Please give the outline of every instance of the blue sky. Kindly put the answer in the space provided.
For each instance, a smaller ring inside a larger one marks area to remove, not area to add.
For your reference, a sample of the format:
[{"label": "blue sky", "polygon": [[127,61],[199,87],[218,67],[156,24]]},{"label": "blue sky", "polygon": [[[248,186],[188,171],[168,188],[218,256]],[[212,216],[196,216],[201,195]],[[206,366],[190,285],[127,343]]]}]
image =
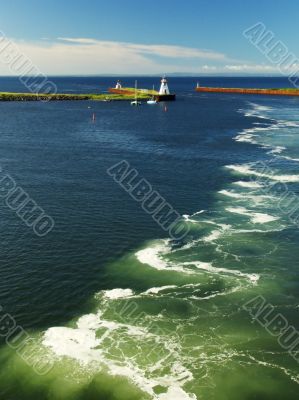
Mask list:
[{"label": "blue sky", "polygon": [[[236,73],[276,74],[276,68],[265,56],[242,35],[243,31],[258,22],[263,22],[267,30],[271,30],[277,39],[282,41],[299,59],[298,32],[299,1],[295,0],[252,0],[248,1],[236,0],[150,0],[71,0],[9,0],[1,0],[0,29],[6,36],[17,44],[21,52],[25,54],[47,74],[74,74],[145,73],[182,72],[215,74],[220,73],[232,74]],[[9,66],[0,64],[0,74],[10,74]]]}]

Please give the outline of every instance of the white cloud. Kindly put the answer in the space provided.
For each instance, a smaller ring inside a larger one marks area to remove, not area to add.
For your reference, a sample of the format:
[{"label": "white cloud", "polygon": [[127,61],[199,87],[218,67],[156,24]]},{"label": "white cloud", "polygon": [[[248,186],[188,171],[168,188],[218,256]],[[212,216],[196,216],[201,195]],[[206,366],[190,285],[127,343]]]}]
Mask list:
[{"label": "white cloud", "polygon": [[254,73],[252,72],[259,73],[265,73],[270,72],[268,73],[276,72],[278,71],[276,66],[274,65],[254,64],[240,64],[238,65],[225,65],[225,69],[230,71],[237,72],[249,72]]},{"label": "white cloud", "polygon": [[98,41],[94,39],[84,38],[73,38],[59,37],[56,39],[62,41],[67,42],[81,44],[96,44]]},{"label": "white cloud", "polygon": [[[188,47],[168,45],[151,45],[130,43],[111,41],[104,41],[87,38],[59,38],[53,42],[45,40],[37,42],[13,41],[18,47],[20,52],[28,58],[45,74],[119,74],[136,73],[147,74],[169,72],[178,72],[182,70],[187,72],[197,68],[200,61],[226,62],[230,60],[222,53]],[[10,74],[11,72],[8,65],[1,63],[2,56],[4,55],[0,53],[0,74]]]},{"label": "white cloud", "polygon": [[142,54],[152,55],[169,58],[197,58],[217,60],[227,60],[228,58],[222,53],[188,47],[169,45],[162,45],[158,44],[154,45],[138,44],[123,42],[104,41],[92,39],[80,38],[65,38],[61,37],[57,39],[64,42],[65,42],[83,45],[85,44],[94,46],[94,48],[107,48],[116,47],[120,48],[129,52],[136,52]]},{"label": "white cloud", "polygon": [[[277,73],[279,69],[275,65],[256,64],[230,59],[224,53],[189,47],[159,44],[148,45],[144,44],[98,40],[90,38],[64,38],[57,38],[54,42],[44,39],[38,42],[13,41],[19,47],[19,52],[25,56],[46,75],[64,74],[71,75],[98,74],[160,74],[166,72],[188,72],[196,74],[204,73],[208,74],[225,73],[237,74],[244,73]],[[13,74],[7,64],[1,62],[4,58],[0,48],[0,74],[4,75]]]},{"label": "white cloud", "polygon": [[209,72],[213,72],[217,71],[217,67],[215,66],[208,65],[204,65],[200,68],[204,71]]}]

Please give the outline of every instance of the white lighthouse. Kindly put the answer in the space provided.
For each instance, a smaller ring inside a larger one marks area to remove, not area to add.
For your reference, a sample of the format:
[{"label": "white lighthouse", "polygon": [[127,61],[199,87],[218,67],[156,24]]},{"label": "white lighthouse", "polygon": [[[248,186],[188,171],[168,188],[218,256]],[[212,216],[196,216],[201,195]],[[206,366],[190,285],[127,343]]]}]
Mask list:
[{"label": "white lighthouse", "polygon": [[121,89],[122,88],[120,80],[118,80],[116,84],[115,89]]},{"label": "white lighthouse", "polygon": [[168,86],[167,81],[165,77],[163,77],[161,81],[161,87],[160,85],[159,95],[169,95],[170,93]]}]

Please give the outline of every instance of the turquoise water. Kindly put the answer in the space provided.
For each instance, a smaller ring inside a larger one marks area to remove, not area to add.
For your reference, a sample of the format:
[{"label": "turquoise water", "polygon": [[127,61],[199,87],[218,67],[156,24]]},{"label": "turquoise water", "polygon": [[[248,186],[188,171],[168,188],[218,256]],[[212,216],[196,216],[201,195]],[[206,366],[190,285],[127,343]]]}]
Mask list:
[{"label": "turquoise water", "polygon": [[[25,362],[16,350],[4,343],[1,349],[0,393],[3,399],[137,399],[178,400],[297,399],[299,376],[297,338],[299,285],[297,267],[298,254],[299,123],[298,100],[271,98],[197,94],[192,91],[191,79],[180,79],[172,82],[179,96],[176,103],[169,103],[167,113],[162,105],[132,109],[125,103],[97,103],[1,104],[1,165],[55,220],[55,229],[42,239],[36,236],[1,202],[3,252],[1,260],[1,304],[29,334],[32,340],[24,345],[32,362]],[[122,160],[127,160],[182,216],[190,231],[182,241],[173,241],[107,173],[107,168]],[[294,340],[287,346],[281,346],[279,332],[268,322],[281,314],[284,329],[294,327]],[[253,301],[263,299],[268,308],[259,316]],[[36,373],[38,364],[43,361],[50,371],[42,375]],[[91,120],[91,112],[96,112],[96,123]]]}]

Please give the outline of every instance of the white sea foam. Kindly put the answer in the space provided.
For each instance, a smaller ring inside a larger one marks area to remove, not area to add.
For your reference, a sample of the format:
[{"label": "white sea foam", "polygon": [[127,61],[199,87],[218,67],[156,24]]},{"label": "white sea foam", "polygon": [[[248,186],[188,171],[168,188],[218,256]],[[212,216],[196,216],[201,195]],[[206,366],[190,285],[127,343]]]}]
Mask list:
[{"label": "white sea foam", "polygon": [[246,133],[241,133],[234,138],[234,139],[239,142],[244,142],[253,144],[257,144],[257,142],[254,138],[257,136],[252,134]]},{"label": "white sea foam", "polygon": [[96,329],[100,327],[103,323],[102,319],[101,318],[101,312],[96,313],[98,314],[87,314],[81,317],[77,322],[77,327],[82,331],[84,331],[90,329]]},{"label": "white sea foam", "polygon": [[[273,108],[253,103],[249,103],[251,107],[251,110],[246,110],[244,114],[245,116],[250,117],[256,117],[262,119],[271,119],[272,121],[273,117],[272,116],[267,114],[267,113],[272,111],[273,109]],[[243,111],[244,113],[244,110],[240,110]]]},{"label": "white sea foam", "polygon": [[274,124],[261,126],[252,127],[254,128],[245,129],[238,134],[234,139],[237,141],[242,142],[246,142],[254,144],[258,144],[259,133],[278,129],[278,124]]},{"label": "white sea foam", "polygon": [[[96,314],[91,314],[85,315],[79,319],[75,328],[59,327],[54,327],[47,330],[44,334],[43,341],[43,345],[50,348],[57,357],[67,357],[77,361],[80,365],[88,370],[97,373],[104,367],[108,370],[111,375],[120,376],[124,376],[152,398],[157,400],[166,399],[191,400],[197,400],[194,394],[188,394],[183,388],[184,384],[193,379],[192,373],[181,364],[179,360],[168,362],[169,372],[161,372],[161,375],[151,374],[151,369],[138,365],[133,358],[125,357],[123,353],[118,360],[112,359],[109,355],[109,346],[115,346],[115,341],[118,337],[122,340],[126,341],[134,336],[134,341],[141,345],[146,340],[151,340],[165,348],[166,351],[173,349],[172,344],[173,337],[169,336],[169,342],[166,336],[160,337],[161,332],[149,332],[148,327],[143,327],[102,319],[103,312],[100,311]],[[155,394],[154,388],[159,385],[165,387],[165,393],[160,395]],[[163,364],[164,360],[163,356],[159,362]],[[111,344],[111,336],[115,338]],[[105,307],[105,302],[101,307]]]},{"label": "white sea foam", "polygon": [[229,169],[230,169],[240,174],[247,175],[251,175],[275,181],[286,182],[299,182],[299,175],[280,175],[268,174],[253,170],[251,166],[249,165],[245,164],[243,165],[229,165],[225,167]]},{"label": "white sea foam", "polygon": [[164,285],[166,286],[157,287],[153,287],[149,289],[142,293],[140,294],[144,295],[153,294],[157,294],[162,291],[169,289],[172,289],[177,288],[177,285]]},{"label": "white sea foam", "polygon": [[[298,128],[299,124],[298,121],[283,119],[276,119],[277,115],[273,113],[274,109],[256,104],[250,103],[252,109],[245,112],[245,116],[271,120],[271,124],[263,124],[263,126],[259,123],[253,123],[257,125],[253,128],[245,129],[237,135],[234,139],[240,142],[247,142],[253,144],[260,144],[264,149],[269,149],[268,154],[272,154],[278,157],[297,162],[299,162],[299,158],[282,155],[282,154],[287,148],[281,145],[275,146],[265,142],[261,133],[269,131],[280,131],[284,141],[288,133],[293,128]],[[268,176],[269,179],[285,182],[298,182],[298,176],[294,175],[288,176],[283,176],[277,175],[272,177]],[[244,112],[244,110],[240,110],[240,112]],[[298,134],[296,130],[294,134]],[[294,136],[292,134],[288,136]]]},{"label": "white sea foam", "polygon": [[252,216],[252,221],[253,223],[257,223],[262,224],[275,221],[279,219],[279,217],[277,217],[263,213],[253,213]]},{"label": "white sea foam", "polygon": [[[187,290],[199,288],[203,285],[201,283],[191,284],[193,283],[179,286],[175,285],[164,286],[152,288],[140,294],[143,296],[157,294],[161,293],[162,297],[164,295],[168,296],[170,295],[175,297],[178,294],[184,293],[188,299],[206,300],[220,296],[226,296],[239,290],[243,287],[239,284],[232,288],[221,291],[212,291],[211,294],[207,294],[208,292],[198,295],[193,292]],[[259,278],[259,276],[255,274],[247,274],[241,275],[235,272],[234,275],[250,280],[254,284],[256,284]],[[218,269],[217,271],[209,270],[208,266],[203,263],[200,264],[204,267],[201,269],[214,273],[221,274]],[[170,293],[168,289],[173,289]],[[224,271],[229,271],[228,269]],[[162,319],[164,317],[161,315]],[[166,291],[166,293],[162,292]]]},{"label": "white sea foam", "polygon": [[155,269],[162,270],[167,269],[167,268],[169,264],[163,258],[162,260],[162,255],[169,253],[171,250],[171,248],[168,241],[166,240],[160,240],[162,241],[157,242],[146,248],[141,250],[136,253],[135,254],[140,263],[145,264],[146,264],[155,268]]},{"label": "white sea foam", "polygon": [[255,195],[248,193],[237,193],[232,191],[224,190],[220,190],[219,193],[228,197],[233,198],[239,200],[251,200],[257,203],[259,203],[267,199],[271,199],[272,197],[268,195]]},{"label": "white sea foam", "polygon": [[177,386],[173,386],[168,388],[168,391],[157,396],[157,399],[162,400],[195,400],[197,399],[195,395],[193,394],[190,395],[185,392],[181,387]]},{"label": "white sea foam", "polygon": [[269,153],[272,154],[279,154],[283,152],[285,149],[286,151],[286,147],[282,146],[276,146],[276,147],[272,149]]},{"label": "white sea foam", "polygon": [[138,251],[135,255],[140,263],[148,265],[158,270],[165,270],[173,272],[177,272],[187,274],[194,274],[195,272],[191,270],[187,270],[179,263],[174,263],[162,257],[171,252],[171,248],[169,244],[169,241],[165,240],[161,240],[156,242],[150,246],[142,250]]},{"label": "white sea foam", "polygon": [[[241,277],[249,279],[252,283],[256,283],[259,279],[259,275],[255,274],[251,274],[243,273],[241,271],[215,267],[212,263],[199,261],[177,262],[168,262],[160,259],[162,251],[164,256],[169,250],[169,246],[165,247],[165,243],[160,244],[156,243],[149,247],[144,250],[140,251],[144,253],[137,252],[136,255],[140,262],[147,264],[157,269],[162,270],[169,270],[183,273],[188,274],[196,274],[196,271],[192,270],[192,266],[212,273],[231,274]],[[218,236],[218,232],[213,234],[215,238],[211,238],[208,240],[216,240],[216,236]],[[161,288],[152,288],[155,290],[159,290]],[[262,216],[254,216],[257,218]],[[230,227],[230,225],[226,225],[224,226]]]},{"label": "white sea foam", "polygon": [[164,255],[171,251],[170,247],[165,244],[168,241],[163,241],[164,243],[156,243],[149,247],[139,251],[135,254],[138,260],[143,264],[145,264],[158,270],[162,270],[166,271],[175,272],[186,274],[195,274],[195,271],[189,270],[185,268],[179,263],[174,263],[163,258]]},{"label": "white sea foam", "polygon": [[211,263],[201,262],[195,261],[193,262],[184,262],[183,265],[193,265],[200,269],[202,269],[212,273],[221,274],[229,274],[249,279],[252,283],[256,284],[258,281],[260,277],[258,274],[254,274],[244,273],[238,270],[234,270],[225,268],[214,267]]},{"label": "white sea foam", "polygon": [[115,288],[117,289],[106,290],[102,292],[103,296],[108,299],[117,299],[129,297],[134,295],[133,291],[130,289],[129,288],[125,289],[121,289]]},{"label": "white sea foam", "polygon": [[290,156],[282,155],[280,155],[280,157],[291,161],[299,162],[299,158],[294,158]]},{"label": "white sea foam", "polygon": [[220,229],[216,229],[212,231],[209,235],[205,236],[203,239],[199,239],[202,240],[204,242],[212,242],[220,238],[224,233],[230,229],[231,229],[231,225],[227,224],[219,223],[214,222],[216,221],[206,221],[207,223],[211,223],[214,225],[218,226]]},{"label": "white sea foam", "polygon": [[205,220],[207,219],[200,221],[201,224],[205,224],[214,225],[221,229],[216,229],[211,232],[207,236],[196,239],[193,240],[181,247],[177,249],[174,249],[173,252],[177,252],[183,250],[187,250],[194,247],[195,246],[202,242],[212,242],[219,238],[227,231],[231,228],[231,225],[217,222],[213,220]]},{"label": "white sea foam", "polygon": [[[107,358],[105,354],[106,350],[105,346],[101,347],[103,337],[99,338],[96,337],[96,328],[82,329],[76,329],[56,327],[47,330],[44,335],[43,345],[52,349],[55,355],[59,357],[68,357],[77,361],[81,365],[93,369],[98,373],[100,366],[105,366],[112,375],[120,376],[124,376],[142,390],[147,393],[154,399],[163,399],[196,400],[196,395],[186,393],[182,387],[187,381],[193,378],[192,374],[182,366],[183,378],[175,373],[164,376],[153,378],[149,378],[146,373],[128,358],[125,362],[117,362]],[[166,387],[167,391],[164,397],[155,394],[153,388],[158,385],[162,385]]]},{"label": "white sea foam", "polygon": [[[171,293],[179,291],[182,289],[184,290],[185,289],[196,288],[201,286],[201,283],[190,283],[179,286],[180,285],[166,285],[158,287],[153,287],[149,289],[144,292],[140,293],[140,296],[153,295],[160,294],[158,293],[166,291],[166,294],[168,294],[168,290],[171,290]],[[173,290],[176,289],[178,290]]]},{"label": "white sea foam", "polygon": [[205,220],[204,223],[218,226],[219,227],[224,230],[230,229],[231,225],[222,223],[217,222],[219,221],[211,220]]},{"label": "white sea foam", "polygon": [[297,122],[293,121],[279,120],[279,123],[284,126],[289,127],[299,127],[299,124]]},{"label": "white sea foam", "polygon": [[260,233],[275,232],[279,232],[285,229],[287,227],[283,225],[280,225],[279,227],[267,229],[255,229],[257,228],[251,229],[236,229],[235,228],[234,233]]},{"label": "white sea foam", "polygon": [[249,104],[252,106],[255,111],[272,111],[273,109],[273,107],[261,105],[256,103],[250,102]]},{"label": "white sea foam", "polygon": [[203,238],[203,241],[206,242],[212,242],[220,238],[223,232],[224,231],[219,230],[215,230],[213,231],[207,236]]},{"label": "white sea foam", "polygon": [[183,218],[188,222],[194,223],[198,223],[200,221],[192,219],[192,217],[194,217],[201,214],[205,212],[205,210],[201,210],[197,212],[196,212],[191,215],[187,214],[182,215]]},{"label": "white sea foam", "polygon": [[195,223],[195,224],[199,222],[200,221],[191,218],[190,215],[186,214],[182,215],[182,216],[185,220],[187,222],[191,223]]},{"label": "white sea foam", "polygon": [[263,186],[263,185],[257,182],[243,181],[235,181],[237,182],[233,182],[233,184],[246,188],[254,188],[252,189],[258,188],[262,188]]},{"label": "white sea foam", "polygon": [[191,215],[194,216],[195,216],[203,213],[207,210],[202,210],[198,211]]},{"label": "white sea foam", "polygon": [[242,215],[247,216],[250,218],[251,222],[255,224],[257,223],[262,224],[272,222],[279,219],[279,217],[274,216],[264,213],[255,212],[251,210],[246,209],[245,207],[228,207],[225,209],[229,212]]},{"label": "white sea foam", "polygon": [[51,348],[56,355],[61,357],[64,356],[73,358],[82,364],[87,364],[91,362],[95,359],[100,360],[102,355],[100,350],[95,349],[99,345],[99,341],[96,337],[96,331],[87,329],[86,330],[61,327],[54,327],[47,330],[44,336],[43,345]]},{"label": "white sea foam", "polygon": [[244,195],[243,194],[230,191],[224,189],[217,192],[219,193],[226,196],[233,198],[240,199],[244,198]]},{"label": "white sea foam", "polygon": [[269,119],[268,117],[260,115],[254,112],[246,112],[244,115],[247,117],[254,117],[252,116],[262,119]]}]

